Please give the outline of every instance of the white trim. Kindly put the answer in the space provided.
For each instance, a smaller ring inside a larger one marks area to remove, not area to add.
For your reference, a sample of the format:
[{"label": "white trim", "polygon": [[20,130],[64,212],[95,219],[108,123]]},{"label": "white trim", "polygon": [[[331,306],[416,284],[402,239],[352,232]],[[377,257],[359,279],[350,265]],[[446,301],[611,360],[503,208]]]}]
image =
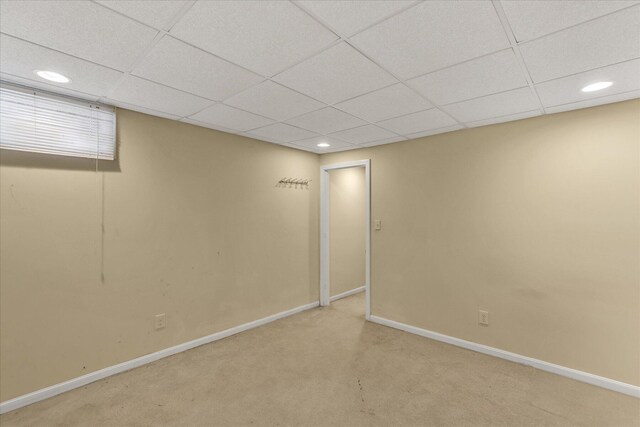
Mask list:
[{"label": "white trim", "polygon": [[330,189],[330,178],[328,173],[321,168],[320,177],[320,267],[320,306],[328,306],[330,303],[330,292],[329,288],[330,272],[329,262],[330,262],[329,226],[330,214],[330,198],[327,190]]},{"label": "white trim", "polygon": [[376,316],[371,316],[369,320],[375,323],[393,328],[474,351],[518,363],[530,366],[548,372],[628,395],[635,397],[640,398],[640,387],[630,384],[551,363],[499,349],[449,336]]},{"label": "white trim", "polygon": [[333,302],[340,299],[359,293],[365,291],[366,287],[365,285],[362,286],[330,297],[330,302]]},{"label": "white trim", "polygon": [[320,306],[327,306],[331,303],[330,292],[330,187],[329,170],[343,169],[355,167],[365,167],[365,302],[365,317],[368,321],[371,316],[371,186],[370,159],[353,161],[321,166],[320,171]]},{"label": "white trim", "polygon": [[40,401],[105,378],[158,360],[193,348],[219,340],[266,324],[318,306],[319,302],[313,302],[295,308],[272,315],[200,338],[149,354],[115,365],[60,383],[8,400],[0,403],[0,414],[15,410],[30,404]]}]

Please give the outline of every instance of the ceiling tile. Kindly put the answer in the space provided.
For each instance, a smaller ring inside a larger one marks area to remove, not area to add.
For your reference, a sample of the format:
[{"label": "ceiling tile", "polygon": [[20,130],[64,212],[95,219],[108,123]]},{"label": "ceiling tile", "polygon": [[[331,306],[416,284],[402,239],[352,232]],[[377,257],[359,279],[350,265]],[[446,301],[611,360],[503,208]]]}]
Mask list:
[{"label": "ceiling tile", "polygon": [[114,100],[182,117],[191,115],[211,104],[211,101],[142,79],[133,76],[129,76],[122,80],[109,97]]},{"label": "ceiling tile", "polygon": [[199,121],[186,117],[188,118],[182,118],[178,121],[198,126],[207,128],[224,132],[232,134],[238,134],[238,131],[214,124]]},{"label": "ceiling tile", "polygon": [[470,122],[465,124],[469,127],[476,127],[489,125],[507,122],[529,118],[534,117],[541,115],[540,110],[533,110],[531,111],[527,111],[493,118]]},{"label": "ceiling tile", "polygon": [[469,61],[407,81],[409,85],[438,105],[443,105],[522,87],[528,84],[521,68],[512,50],[508,49]]},{"label": "ceiling tile", "polygon": [[260,127],[273,123],[273,120],[221,104],[216,104],[191,116],[189,118],[202,122],[219,126],[241,132]]},{"label": "ceiling tile", "polygon": [[[550,81],[536,85],[536,89],[542,102],[545,107],[570,103],[640,89],[640,59],[634,60]],[[582,92],[581,89],[587,85],[600,81],[610,81],[614,84],[606,89],[594,92]]]},{"label": "ceiling tile", "polygon": [[11,84],[11,83],[28,87],[48,92],[95,102],[100,98],[94,94],[89,94],[69,89],[38,81],[28,79],[0,72],[0,80]]},{"label": "ceiling tile", "polygon": [[599,17],[632,5],[638,1],[604,1],[566,0],[528,1],[521,0],[517,1],[502,1],[501,3],[515,37],[518,42],[529,40]]},{"label": "ceiling tile", "polygon": [[349,129],[331,134],[330,136],[354,144],[362,144],[379,140],[398,137],[398,135],[376,126],[372,125],[366,125],[360,127]]},{"label": "ceiling tile", "polygon": [[299,1],[300,4],[340,34],[349,37],[371,25],[385,18],[410,5],[416,3],[415,1],[371,1],[313,0],[311,1]]},{"label": "ceiling tile", "polygon": [[640,54],[640,5],[570,28],[521,45],[520,49],[533,81],[537,83],[637,58]]},{"label": "ceiling tile", "polygon": [[283,147],[290,148],[302,151],[309,152],[315,152],[311,149],[310,149],[300,146],[298,146],[293,143],[282,143],[272,142],[272,143]]},{"label": "ceiling tile", "polygon": [[331,104],[383,87],[395,83],[397,80],[346,43],[340,43],[274,77],[274,80],[324,102]]},{"label": "ceiling tile", "polygon": [[215,100],[222,100],[260,82],[264,79],[258,75],[168,36],[164,36],[145,57],[132,73],[139,76],[204,97]]},{"label": "ceiling tile", "polygon": [[283,1],[202,1],[196,3],[178,22],[171,30],[171,34],[177,37],[239,65],[266,76],[270,76],[292,65],[337,40],[337,36],[325,28],[292,3]]},{"label": "ceiling tile", "polygon": [[[184,1],[0,1],[0,78],[4,81],[94,101],[104,99],[116,106],[313,152],[333,152],[386,143],[540,115],[540,99],[549,114],[640,97],[640,1],[506,1],[502,2],[408,1]],[[502,5],[538,94],[532,92],[494,10]],[[43,81],[33,74],[34,69],[49,69],[69,76],[73,81],[64,85]],[[581,87],[598,80],[613,80],[614,86],[601,92],[583,93]],[[186,11],[169,34],[159,38],[157,28],[166,30]],[[329,139],[331,146],[327,151],[318,150],[317,142]],[[401,84],[389,71],[406,82]]]},{"label": "ceiling tile", "polygon": [[291,142],[309,138],[316,136],[316,134],[312,132],[282,123],[278,123],[253,130],[247,133],[258,139],[263,138],[267,138],[268,140],[280,142]]},{"label": "ceiling tile", "polygon": [[550,114],[591,107],[606,104],[625,101],[633,99],[640,98],[640,90],[634,90],[634,91],[599,97],[573,103],[546,108],[546,112]]},{"label": "ceiling tile", "polygon": [[426,1],[366,30],[352,38],[352,42],[384,67],[403,79],[412,77],[442,68],[509,47],[509,42],[491,2],[485,1],[468,2],[446,1]]},{"label": "ceiling tile", "polygon": [[306,96],[292,90],[270,81],[265,81],[242,92],[225,101],[226,104],[276,120],[281,121],[324,107],[325,105]]},{"label": "ceiling tile", "polygon": [[155,37],[157,31],[92,2],[76,1],[55,1],[0,1],[0,26],[3,32],[65,53],[120,70],[127,70]]},{"label": "ceiling tile", "polygon": [[169,119],[174,120],[180,120],[180,116],[144,107],[137,105],[130,104],[125,102],[107,98],[106,101],[109,104],[121,108],[142,113],[150,115]]},{"label": "ceiling tile", "polygon": [[290,143],[286,143],[270,138],[264,136],[260,136],[254,135],[248,132],[244,132],[239,134],[245,137],[258,140],[260,141],[267,142],[279,145],[289,146],[293,144]]},{"label": "ceiling tile", "polygon": [[454,125],[450,126],[421,132],[405,135],[410,139],[422,138],[423,137],[450,132],[462,129],[464,128],[460,125]]},{"label": "ceiling tile", "polygon": [[529,87],[518,89],[491,95],[441,107],[461,122],[469,122],[493,118],[534,110],[539,108],[538,103],[531,91]]},{"label": "ceiling tile", "polygon": [[351,147],[331,148],[329,148],[329,152],[332,153],[343,152],[347,151],[351,151],[355,149],[360,149],[364,147],[362,146],[351,146]]},{"label": "ceiling tile", "polygon": [[[71,89],[88,94],[103,96],[114,86],[123,75],[121,72],[86,61],[9,36],[0,33],[0,72],[30,80],[41,81],[41,83],[53,88],[59,87],[63,90]],[[70,83],[57,83],[46,81],[36,76],[34,70],[47,70],[57,72],[71,79]]]},{"label": "ceiling tile", "polygon": [[431,108],[433,105],[412,90],[404,85],[399,83],[349,100],[336,105],[336,108],[343,110],[369,121],[374,122],[406,114]]},{"label": "ceiling tile", "polygon": [[376,123],[377,125],[399,134],[405,135],[423,131],[441,128],[447,126],[455,125],[456,121],[446,114],[435,108],[411,114]]},{"label": "ceiling tile", "polygon": [[333,108],[329,107],[296,117],[287,121],[287,123],[295,126],[313,131],[322,134],[326,134],[367,124],[366,122],[360,119]]},{"label": "ceiling tile", "polygon": [[164,30],[171,21],[189,1],[183,0],[174,0],[168,1],[164,0],[160,1],[156,0],[95,0],[99,3],[107,7],[155,28]]},{"label": "ceiling tile", "polygon": [[407,140],[407,138],[399,136],[398,137],[386,138],[384,139],[371,142],[362,144],[359,145],[362,147],[371,147],[380,145],[384,145],[388,144],[402,141]]},{"label": "ceiling tile", "polygon": [[[295,145],[309,149],[319,153],[332,151],[340,149],[352,149],[357,147],[353,145],[343,141],[325,136],[317,136],[312,138],[298,141],[295,142]],[[325,142],[330,144],[330,147],[323,148],[317,147],[317,143]]]}]

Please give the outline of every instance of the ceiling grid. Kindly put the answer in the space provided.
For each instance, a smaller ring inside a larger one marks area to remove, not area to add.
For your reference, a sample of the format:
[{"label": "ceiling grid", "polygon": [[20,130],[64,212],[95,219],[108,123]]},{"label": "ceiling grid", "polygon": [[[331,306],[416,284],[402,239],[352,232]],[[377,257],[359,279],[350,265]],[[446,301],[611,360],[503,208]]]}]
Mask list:
[{"label": "ceiling grid", "polygon": [[[479,2],[409,1],[348,2],[327,0],[213,2],[192,0],[119,2],[114,0],[25,2],[0,0],[1,80],[104,103],[318,153],[347,150],[586,107],[640,97],[640,1],[509,1],[489,0]],[[70,77],[71,82],[63,85],[40,80],[33,71],[47,68]],[[584,86],[603,79],[614,83],[602,92],[582,92]],[[330,148],[317,147],[319,142],[329,142]]]}]

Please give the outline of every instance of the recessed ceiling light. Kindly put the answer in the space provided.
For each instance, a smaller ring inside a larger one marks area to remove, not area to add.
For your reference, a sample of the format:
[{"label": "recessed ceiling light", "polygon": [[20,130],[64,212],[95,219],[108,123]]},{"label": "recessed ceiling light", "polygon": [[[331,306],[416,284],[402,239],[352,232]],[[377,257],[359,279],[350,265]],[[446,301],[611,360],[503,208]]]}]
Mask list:
[{"label": "recessed ceiling light", "polygon": [[602,82],[598,82],[591,84],[588,85],[582,88],[582,92],[591,92],[601,90],[609,87],[614,83],[610,82],[604,81]]},{"label": "recessed ceiling light", "polygon": [[317,147],[323,148],[330,147],[330,144],[325,142],[321,142],[323,143],[319,143],[318,142]]},{"label": "recessed ceiling light", "polygon": [[42,78],[53,82],[60,83],[69,83],[71,80],[67,77],[61,74],[52,71],[40,70],[35,70],[35,74]]}]

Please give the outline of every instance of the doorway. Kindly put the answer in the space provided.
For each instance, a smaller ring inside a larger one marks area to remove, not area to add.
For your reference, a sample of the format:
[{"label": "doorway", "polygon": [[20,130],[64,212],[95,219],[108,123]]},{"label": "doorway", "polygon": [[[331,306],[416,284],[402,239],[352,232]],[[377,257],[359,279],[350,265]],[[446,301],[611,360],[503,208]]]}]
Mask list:
[{"label": "doorway", "polygon": [[365,282],[365,318],[369,321],[371,314],[371,265],[370,250],[371,222],[370,208],[371,203],[370,170],[370,159],[321,166],[320,175],[320,190],[321,194],[320,221],[320,306],[329,306],[331,302],[331,190],[330,171],[352,168],[364,168],[364,226]]}]

